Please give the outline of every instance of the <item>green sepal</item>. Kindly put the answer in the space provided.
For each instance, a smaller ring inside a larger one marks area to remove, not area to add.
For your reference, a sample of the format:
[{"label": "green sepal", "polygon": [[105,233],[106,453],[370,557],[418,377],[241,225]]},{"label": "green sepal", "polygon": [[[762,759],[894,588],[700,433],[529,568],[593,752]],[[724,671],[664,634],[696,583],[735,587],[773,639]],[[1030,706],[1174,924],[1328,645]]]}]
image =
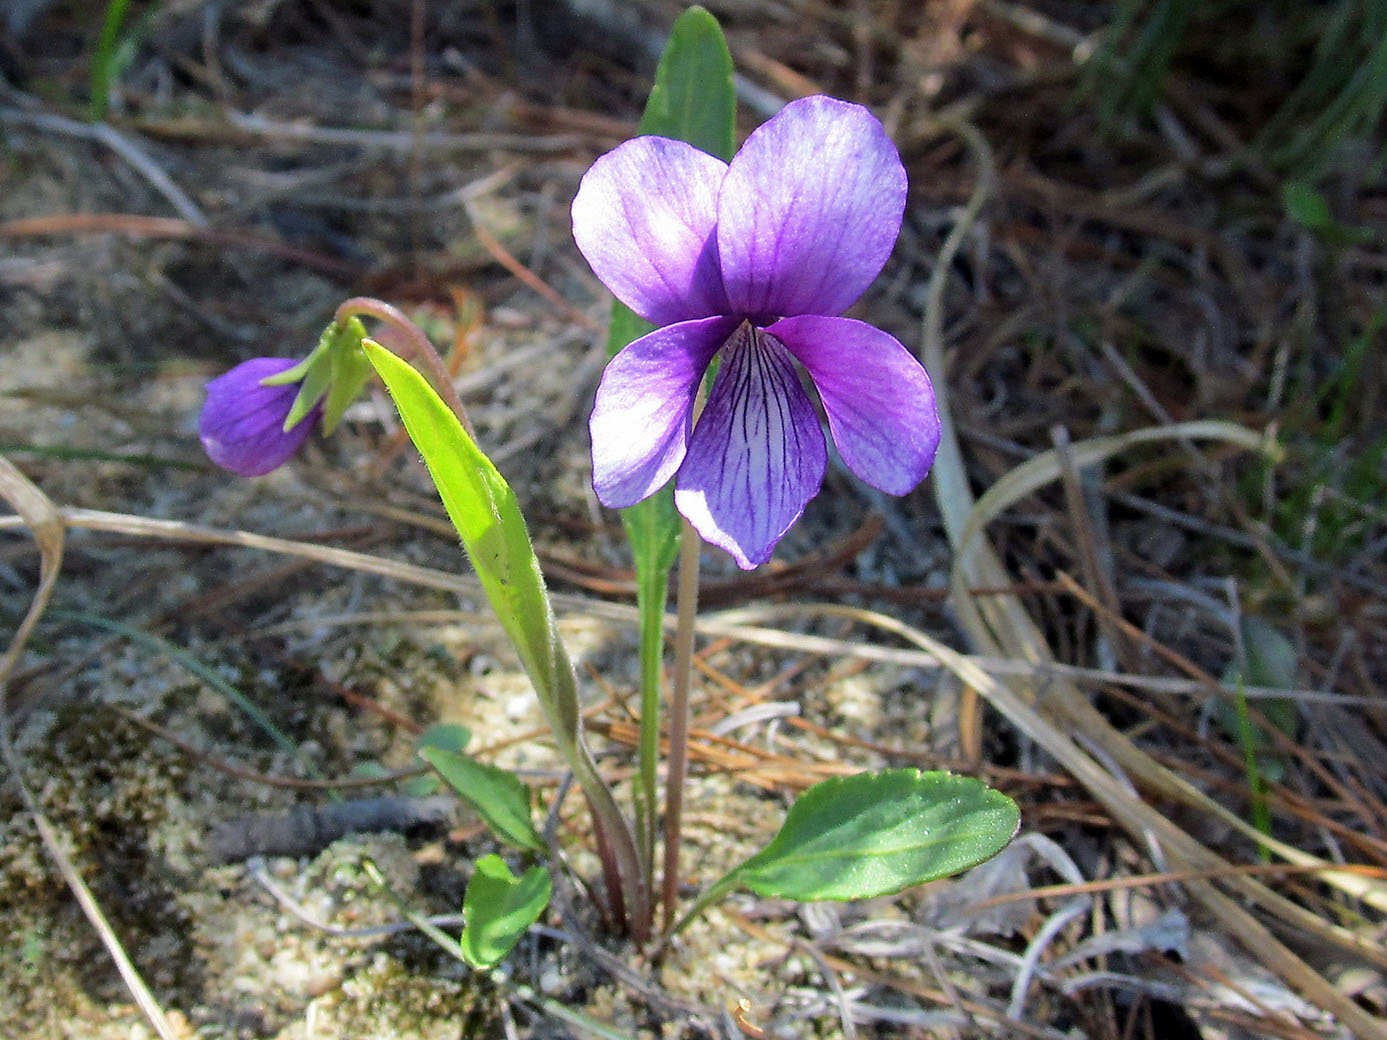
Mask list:
[{"label": "green sepal", "polygon": [[488,970],[500,962],[544,911],[552,894],[552,880],[544,866],[534,866],[517,879],[500,856],[490,854],[479,859],[464,896],[465,923],[459,942],[463,958],[473,969]]},{"label": "green sepal", "polygon": [[542,853],[546,847],[532,820],[530,790],[519,778],[504,769],[477,761],[461,753],[434,747],[424,747],[417,752],[419,756],[436,770],[447,785],[474,809],[499,840],[516,847]]},{"label": "green sepal", "polygon": [[360,345],[367,333],[361,321],[353,316],[342,326],[334,325],[332,342],[329,352],[330,366],[330,383],[324,403],[323,420],[323,433],[331,434],[344,414],[361,393],[373,370]]},{"label": "green sepal", "polygon": [[327,338],[329,333],[325,331],[318,344],[308,356],[290,368],[261,380],[259,385],[271,387],[296,384],[303,380],[311,369],[326,361],[328,347]]},{"label": "green sepal", "polygon": [[330,387],[332,376],[332,364],[330,354],[324,353],[309,368],[305,374],[298,393],[284,421],[283,429],[286,433],[304,420]]},{"label": "green sepal", "polygon": [[341,324],[334,322],[326,327],[313,351],[299,363],[284,371],[261,381],[264,386],[302,385],[285,419],[283,428],[286,433],[303,420],[320,400],[324,400],[323,430],[331,434],[347,409],[360,393],[370,375],[370,366],[361,349],[361,342],[366,336],[366,328],[356,316]]}]

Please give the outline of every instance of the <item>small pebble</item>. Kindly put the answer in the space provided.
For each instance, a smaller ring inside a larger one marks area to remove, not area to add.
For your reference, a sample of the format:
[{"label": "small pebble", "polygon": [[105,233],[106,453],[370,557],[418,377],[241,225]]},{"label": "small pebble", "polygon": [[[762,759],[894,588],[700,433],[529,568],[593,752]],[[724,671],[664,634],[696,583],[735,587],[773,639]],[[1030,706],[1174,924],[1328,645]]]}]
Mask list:
[{"label": "small pebble", "polygon": [[305,991],[311,997],[319,997],[338,988],[342,982],[343,976],[339,970],[331,968],[325,968],[310,974],[305,983]]},{"label": "small pebble", "polygon": [[539,988],[544,994],[552,996],[561,993],[565,987],[565,982],[562,974],[557,968],[549,967],[542,971],[539,980]]},{"label": "small pebble", "polygon": [[491,309],[488,314],[489,321],[497,327],[512,329],[521,329],[530,327],[533,322],[529,315],[517,309],[505,306],[498,306]]}]

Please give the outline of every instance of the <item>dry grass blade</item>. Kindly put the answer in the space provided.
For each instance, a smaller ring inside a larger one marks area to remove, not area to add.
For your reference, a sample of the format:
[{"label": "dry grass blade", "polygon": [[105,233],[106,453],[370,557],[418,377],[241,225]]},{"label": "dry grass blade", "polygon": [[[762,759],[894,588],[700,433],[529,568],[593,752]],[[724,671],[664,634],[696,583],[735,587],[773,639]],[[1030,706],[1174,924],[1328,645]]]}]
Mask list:
[{"label": "dry grass blade", "polygon": [[[1111,726],[1074,684],[1058,677],[1046,684],[1043,713],[1038,706],[1034,685],[1022,677],[1000,683],[963,658],[939,646],[931,648],[1003,716],[1071,772],[1140,843],[1148,831],[1164,845],[1174,869],[1213,870],[1228,863],[1128,789],[1120,780],[1069,736],[1078,731],[1144,786],[1167,796],[1185,786]],[[1360,1038],[1387,1038],[1387,1026],[1345,995],[1278,940],[1256,917],[1208,882],[1190,882],[1189,891],[1270,970],[1335,1016]],[[934,487],[946,530],[957,551],[955,574],[969,585],[1002,586],[1012,580],[985,539],[967,537],[975,505],[949,409],[943,379],[938,384],[943,436],[934,471]],[[956,122],[950,128],[964,139],[979,169],[979,184],[946,242],[931,277],[923,335],[924,364],[939,377],[944,373],[942,314],[944,288],[953,257],[992,190],[997,176],[990,148],[976,127]],[[952,602],[967,633],[980,652],[1040,664],[1053,660],[1051,650],[1018,597],[993,597],[981,608],[965,594]],[[1235,876],[1228,883],[1288,925],[1304,929],[1381,964],[1383,953],[1344,928],[1329,925],[1309,911],[1247,877]]]},{"label": "dry grass blade", "polygon": [[[1067,718],[1057,722],[1041,715],[1026,698],[984,671],[983,661],[963,655],[906,624],[872,611],[812,603],[727,612],[699,625],[708,634],[727,634],[750,642],[811,652],[835,654],[854,650],[857,657],[897,659],[909,652],[750,626],[752,619],[802,612],[848,617],[896,635],[919,648],[912,663],[935,663],[952,671],[1067,769],[1112,815],[1138,834],[1149,829],[1165,844],[1175,869],[1226,872],[1230,865],[1139,799],[1068,736],[1077,724]],[[453,592],[475,593],[476,581],[470,576],[402,563],[367,554],[251,533],[70,507],[55,511],[61,526],[116,532],[155,539],[253,547]],[[1192,882],[1192,891],[1232,933],[1242,936],[1267,965],[1365,1037],[1387,1037],[1380,1025],[1279,943],[1259,921],[1208,882]],[[1285,920],[1385,967],[1387,955],[1346,929],[1328,925],[1315,915],[1244,876],[1234,874],[1224,881]],[[555,606],[628,622],[636,616],[632,607],[558,594]],[[1066,675],[1046,668],[1043,654],[1033,664],[1008,676],[1022,688],[1045,675],[1050,698]],[[1100,715],[1097,724],[1082,722],[1085,731],[1104,741],[1103,729],[1120,738]],[[1069,687],[1087,710],[1098,716],[1073,686]],[[0,520],[0,528],[15,526]]]},{"label": "dry grass blade", "polygon": [[37,828],[43,844],[111,956],[126,985],[153,1028],[163,1040],[178,1040],[176,1033],[124,949],[91,892],[66,853],[61,837],[44,815],[38,800],[25,782],[11,739],[6,691],[8,678],[33,630],[50,601],[61,567],[65,541],[65,526],[55,505],[8,460],[0,455],[0,496],[14,508],[32,533],[40,550],[40,580],[31,604],[0,662],[0,753]]},{"label": "dry grass blade", "polygon": [[65,530],[61,517],[53,503],[7,459],[0,455],[0,495],[9,503],[32,533],[41,555],[40,582],[30,606],[0,662],[0,725],[6,717],[4,709],[5,684],[33,630],[51,597],[61,567],[65,538]]},{"label": "dry grass blade", "polygon": [[[1025,650],[1032,643],[1009,636],[1004,617],[988,614],[988,609],[969,593],[968,560],[983,531],[1000,514],[1030,494],[1063,475],[1059,450],[1048,450],[1036,456],[999,478],[972,506],[958,543],[952,578],[955,606],[971,634],[986,625],[999,649]],[[1380,910],[1387,911],[1387,885],[1359,875],[1333,872],[1332,865],[1256,829],[1251,823],[1216,802],[1182,778],[1164,768],[1124,739],[1109,750],[1118,762],[1136,778],[1164,794],[1207,813],[1257,843],[1263,844],[1292,864],[1325,869],[1322,880]],[[1267,448],[1264,436],[1225,421],[1184,422],[1166,427],[1140,429],[1118,436],[1097,438],[1071,445],[1069,451],[1075,465],[1081,467],[1105,460],[1135,445],[1172,440],[1216,439],[1255,450]]]}]

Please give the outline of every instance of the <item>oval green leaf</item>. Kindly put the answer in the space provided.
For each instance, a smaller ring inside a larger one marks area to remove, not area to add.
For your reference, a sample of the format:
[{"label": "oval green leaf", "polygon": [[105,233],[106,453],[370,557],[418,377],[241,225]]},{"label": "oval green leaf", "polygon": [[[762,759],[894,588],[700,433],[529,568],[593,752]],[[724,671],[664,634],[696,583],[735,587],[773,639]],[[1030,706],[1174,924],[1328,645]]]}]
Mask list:
[{"label": "oval green leaf", "polygon": [[425,747],[418,750],[418,755],[431,765],[451,788],[476,811],[498,839],[517,847],[537,852],[545,851],[546,845],[532,823],[530,790],[517,776],[503,769],[476,761],[463,754],[436,747]]},{"label": "oval green leaf", "polygon": [[863,899],[886,895],[967,869],[993,856],[1011,840],[1019,825],[1019,810],[1013,800],[973,779],[942,772],[897,769],[826,780],[807,789],[791,808],[781,829],[768,847],[744,863],[728,879],[761,895],[804,901]]},{"label": "oval green leaf", "polygon": [[425,728],[415,739],[416,750],[427,748],[437,748],[447,751],[460,753],[465,750],[472,737],[470,729],[464,725],[452,723],[433,723]]},{"label": "oval green leaf", "polygon": [[467,887],[464,898],[465,925],[459,941],[463,958],[473,968],[488,970],[500,962],[544,911],[552,893],[552,882],[548,871],[542,866],[534,866],[517,879],[500,856],[492,854],[481,858]]}]

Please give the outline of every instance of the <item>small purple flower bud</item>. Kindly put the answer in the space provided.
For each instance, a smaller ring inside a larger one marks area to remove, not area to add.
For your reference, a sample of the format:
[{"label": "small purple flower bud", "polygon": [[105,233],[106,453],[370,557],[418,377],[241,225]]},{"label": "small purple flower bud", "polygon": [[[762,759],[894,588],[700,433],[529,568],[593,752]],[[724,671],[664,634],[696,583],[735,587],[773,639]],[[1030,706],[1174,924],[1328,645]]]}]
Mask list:
[{"label": "small purple flower bud", "polygon": [[200,417],[200,438],[208,456],[216,465],[241,476],[259,476],[270,472],[285,462],[295,453],[317,424],[321,414],[321,405],[315,406],[306,417],[285,433],[283,425],[300,389],[298,383],[280,386],[262,386],[262,381],[287,370],[298,363],[292,359],[260,357],[242,363],[206,385],[207,399]]}]

